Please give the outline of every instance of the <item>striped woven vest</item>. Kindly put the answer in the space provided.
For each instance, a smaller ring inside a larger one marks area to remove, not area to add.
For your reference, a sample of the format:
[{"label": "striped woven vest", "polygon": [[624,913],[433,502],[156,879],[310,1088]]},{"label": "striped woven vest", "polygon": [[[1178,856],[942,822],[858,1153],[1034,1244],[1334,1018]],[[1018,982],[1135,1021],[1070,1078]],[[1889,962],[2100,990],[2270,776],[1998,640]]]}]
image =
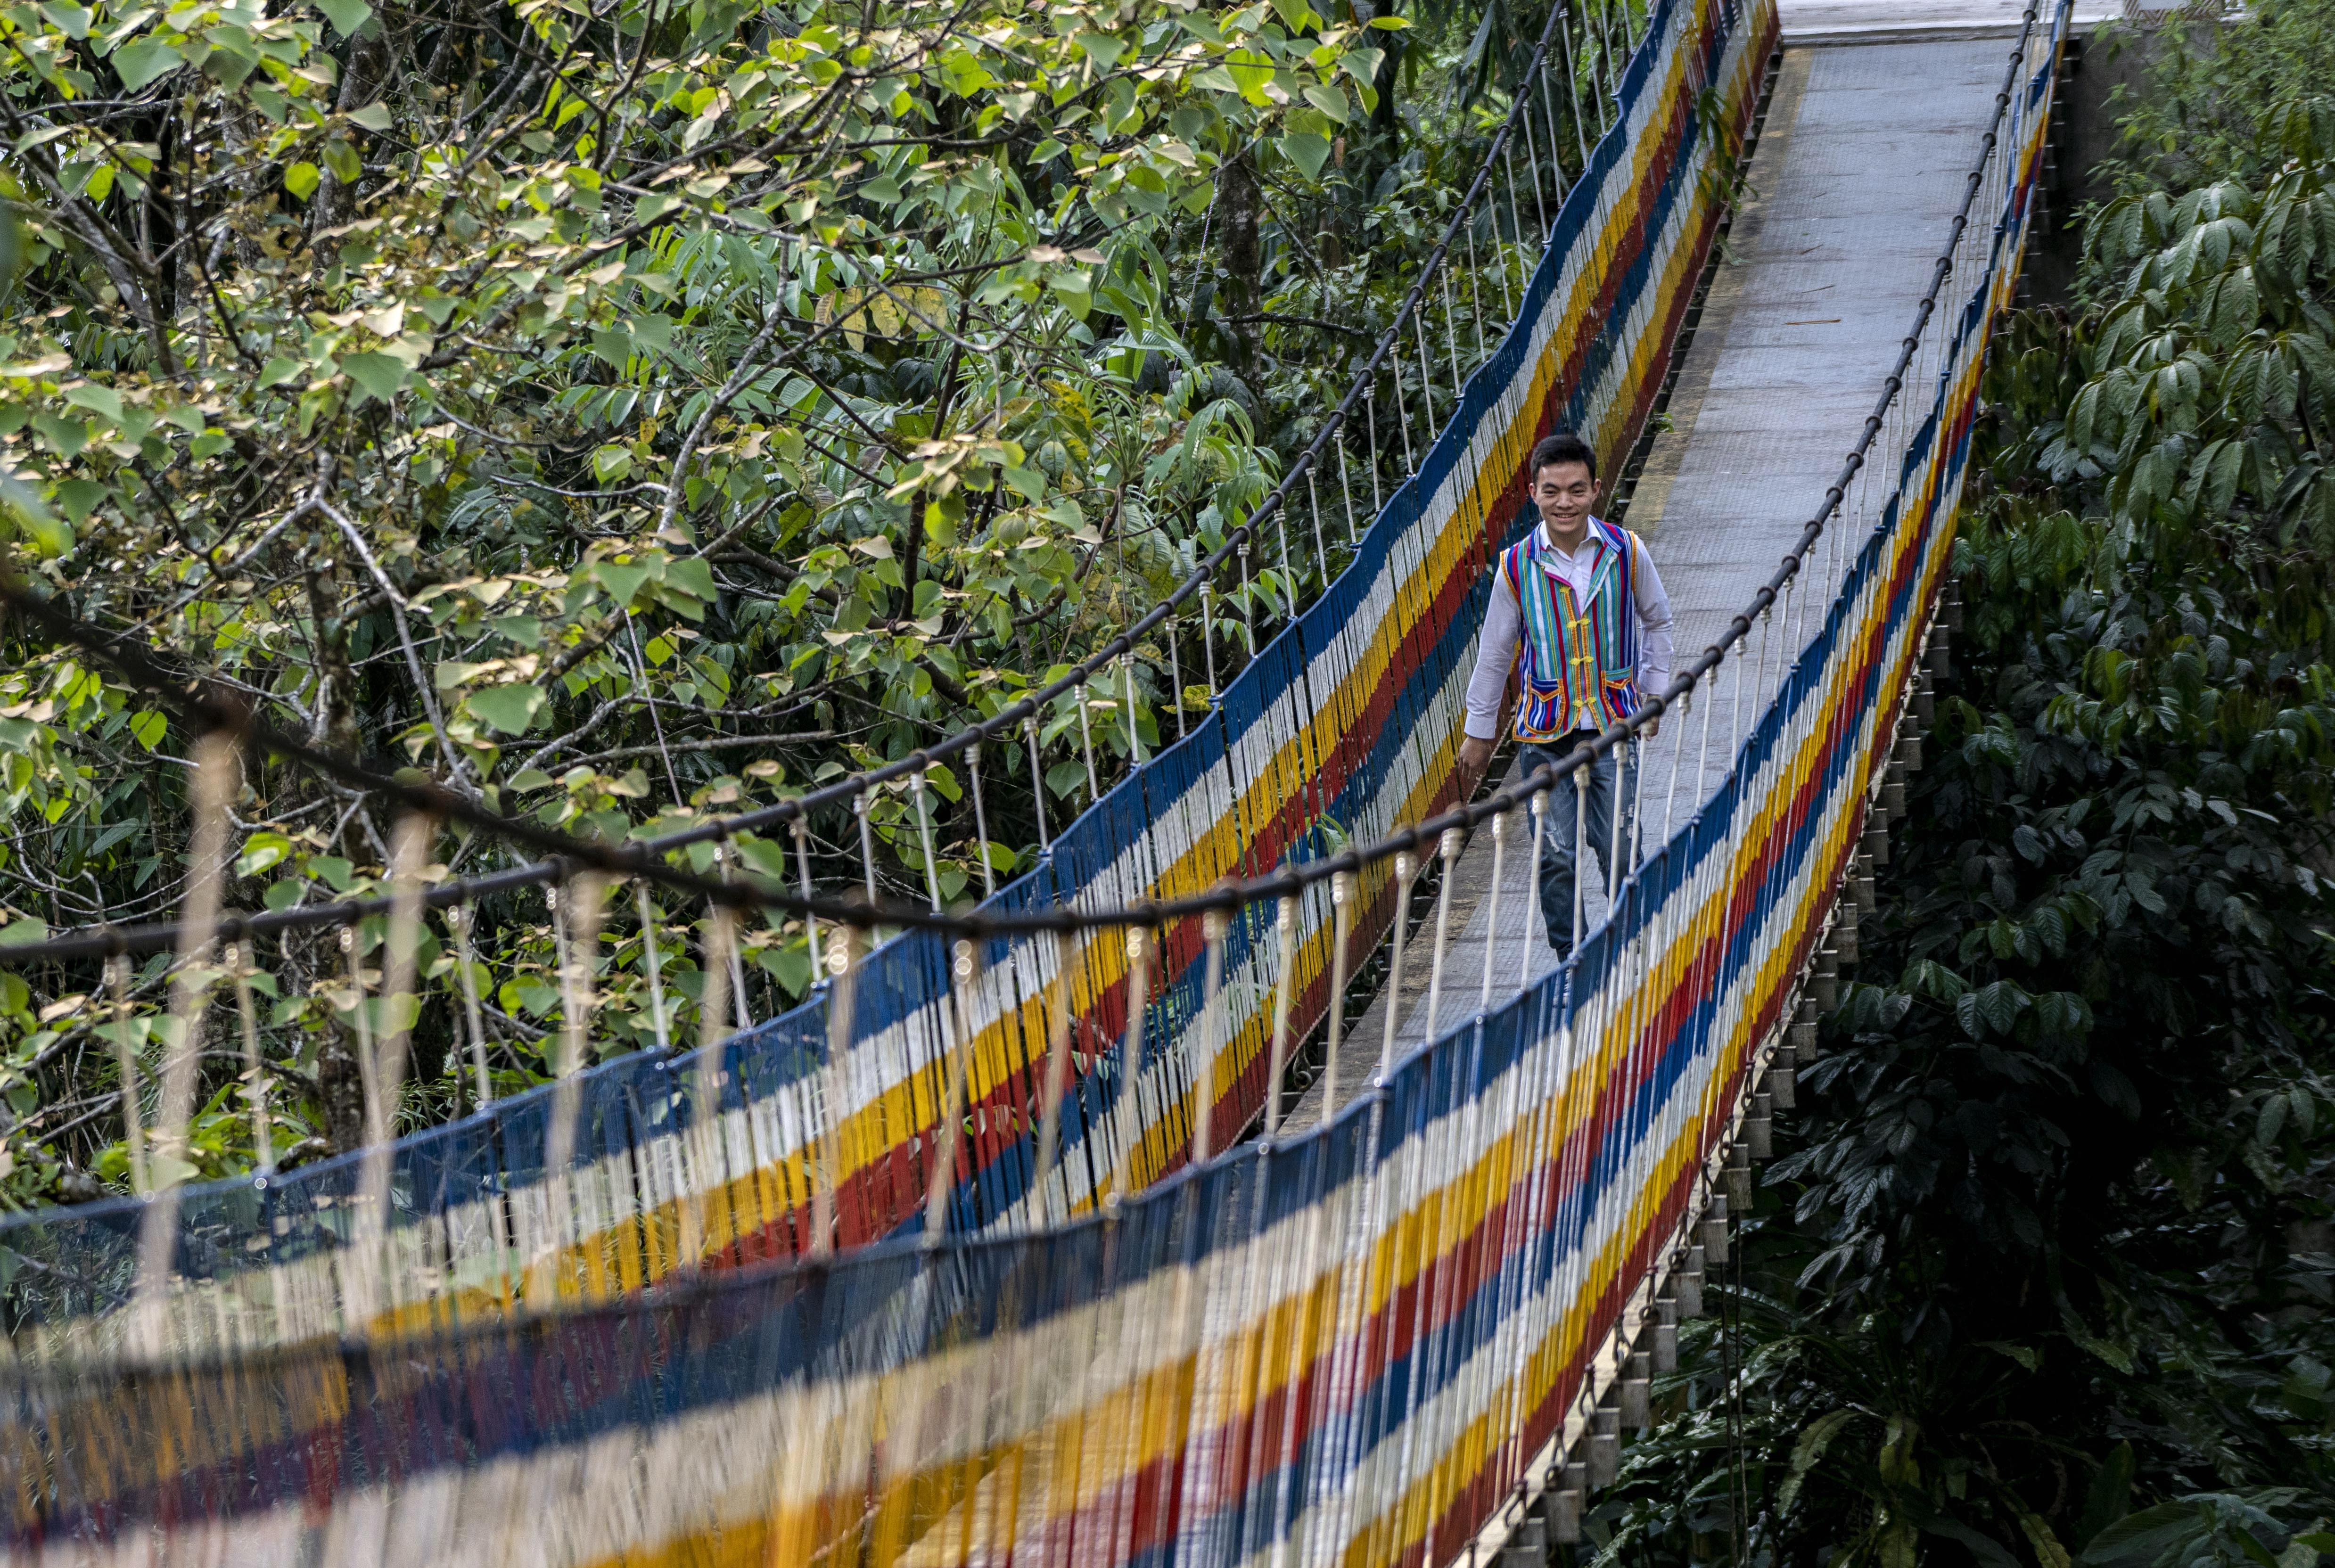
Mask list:
[{"label": "striped woven vest", "polygon": [[1520,645],[1522,699],[1516,723],[1516,737],[1526,743],[1551,740],[1577,729],[1603,729],[1633,714],[1642,702],[1636,682],[1638,632],[1633,589],[1636,539],[1625,530],[1593,518],[1588,527],[1606,546],[1585,605],[1577,602],[1570,586],[1555,578],[1542,563],[1539,527],[1504,553],[1502,568],[1517,592],[1523,625]]}]

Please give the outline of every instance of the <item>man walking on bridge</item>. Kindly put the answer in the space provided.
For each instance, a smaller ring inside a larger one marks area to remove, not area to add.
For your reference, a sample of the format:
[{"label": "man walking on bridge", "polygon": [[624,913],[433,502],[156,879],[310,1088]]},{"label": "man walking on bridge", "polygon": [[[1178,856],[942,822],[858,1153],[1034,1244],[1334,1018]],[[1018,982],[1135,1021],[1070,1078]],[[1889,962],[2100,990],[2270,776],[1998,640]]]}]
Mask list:
[{"label": "man walking on bridge", "polygon": [[[1591,514],[1598,489],[1595,452],[1575,435],[1562,431],[1540,440],[1530,454],[1531,498],[1540,515],[1538,526],[1499,557],[1476,663],[1468,686],[1458,769],[1463,799],[1472,794],[1489,762],[1502,725],[1509,671],[1521,664],[1521,702],[1515,719],[1520,775],[1526,777],[1637,711],[1645,692],[1661,692],[1669,682],[1672,653],[1671,607],[1649,553],[1636,535]],[[1550,943],[1562,960],[1573,940],[1578,790],[1568,779],[1551,790],[1539,873],[1542,906]],[[1618,768],[1613,751],[1600,755],[1590,776],[1584,836],[1605,871],[1617,804],[1626,813],[1634,767]]]}]

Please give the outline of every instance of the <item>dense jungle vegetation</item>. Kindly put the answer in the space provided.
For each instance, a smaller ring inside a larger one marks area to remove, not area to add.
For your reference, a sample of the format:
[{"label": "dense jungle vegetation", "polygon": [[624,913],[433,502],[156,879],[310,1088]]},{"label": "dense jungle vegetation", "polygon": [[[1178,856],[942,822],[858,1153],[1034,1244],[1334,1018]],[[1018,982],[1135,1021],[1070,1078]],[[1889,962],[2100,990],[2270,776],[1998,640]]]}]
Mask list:
[{"label": "dense jungle vegetation", "polygon": [[2070,1568],[2307,1568],[2335,1549],[2335,920],[2327,819],[2335,750],[2335,107],[2320,97],[2335,45],[2335,5],[2283,0],[2190,35],[2164,34],[2143,91],[2117,102],[2125,142],[2107,173],[2115,198],[2083,216],[2085,263],[2072,305],[2022,313],[1995,346],[1954,568],[1967,611],[1908,819],[1897,826],[1858,973],[1799,1084],[1745,1234],[1650,1437],[1625,1450],[1623,1485],[1600,1505],[1582,1561]]},{"label": "dense jungle vegetation", "polygon": [[[1546,14],[1486,5],[1086,0],[15,0],[0,5],[0,497],[5,566],[72,611],[227,682],[274,723],[347,752],[392,758],[501,809],[616,839],[777,797],[908,752],[1041,684],[1148,608],[1249,513],[1348,385],[1481,159]],[[205,1053],[193,1139],[152,1177],[248,1169],[257,1152],[243,1091],[265,1079],[278,1161],[348,1149],[362,1138],[362,1070],[351,1040],[380,965],[378,921],[348,956],[323,935],[253,953],[262,1067],[247,1075],[232,1007],[214,1007],[204,1040],[174,1039],[164,953],[111,983],[95,965],[0,973],[0,1204],[87,1197],[130,1183],[121,1084],[181,1048]],[[105,669],[18,624],[0,626],[0,937],[165,917],[183,892],[189,736]],[[1082,725],[1111,779],[1251,644],[1342,565],[1345,508],[1325,483],[1193,615],[1084,704],[1065,697],[1028,749],[995,748],[985,836],[949,769],[932,773],[940,895],[955,900],[1034,855],[1033,765],[1059,825],[1091,797]],[[377,886],[394,831],[376,802],[270,764],[234,803],[234,905],[280,908]],[[474,973],[500,1091],[539,1079],[561,1008],[545,900],[535,892],[480,905]],[[693,913],[633,905],[610,909],[594,1045],[604,1053],[654,1040],[643,963],[653,939],[694,1039]],[[451,934],[432,928],[404,1126],[460,1110],[467,1084]],[[1434,329],[1472,359],[1531,256],[1507,209],[1485,213]],[[905,897],[925,892],[912,803],[895,787],[871,803],[877,878]],[[757,1014],[802,992],[811,964],[799,926],[744,934]],[[1573,59],[1587,104],[1612,81],[1645,8],[1612,0]],[[808,850],[823,890],[858,884],[860,828],[848,811],[818,822]],[[431,848],[431,878],[513,864],[509,849],[447,836]],[[1600,131],[1545,102],[1538,144],[1574,150]],[[739,854],[792,880],[795,845],[745,839]],[[1567,178],[1542,158],[1543,191],[1519,160],[1527,214]]]}]

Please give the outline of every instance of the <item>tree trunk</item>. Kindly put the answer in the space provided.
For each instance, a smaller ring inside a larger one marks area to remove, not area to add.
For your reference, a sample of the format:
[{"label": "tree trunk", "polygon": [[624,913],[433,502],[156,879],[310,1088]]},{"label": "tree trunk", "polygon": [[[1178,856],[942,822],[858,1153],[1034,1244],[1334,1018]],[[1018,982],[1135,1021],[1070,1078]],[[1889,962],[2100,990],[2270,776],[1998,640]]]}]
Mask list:
[{"label": "tree trunk", "polygon": [[1235,346],[1239,368],[1245,373],[1255,358],[1250,324],[1240,320],[1259,311],[1262,294],[1262,261],[1259,234],[1262,200],[1248,152],[1244,151],[1223,165],[1219,184],[1219,208],[1222,222],[1225,281],[1218,298],[1218,313]]},{"label": "tree trunk", "polygon": [[353,756],[362,751],[361,738],[353,708],[354,675],[348,660],[345,625],[339,613],[332,561],[324,557],[306,573],[306,585],[315,634],[314,653],[318,689],[315,703],[312,740]]},{"label": "tree trunk", "polygon": [[[367,106],[378,96],[388,64],[388,44],[377,21],[364,27],[354,42],[334,102],[337,111],[346,114]],[[320,234],[350,222],[355,216],[356,191],[354,183],[345,185],[327,170],[322,176],[314,208],[314,232]],[[338,247],[328,241],[324,248],[336,250]]]}]

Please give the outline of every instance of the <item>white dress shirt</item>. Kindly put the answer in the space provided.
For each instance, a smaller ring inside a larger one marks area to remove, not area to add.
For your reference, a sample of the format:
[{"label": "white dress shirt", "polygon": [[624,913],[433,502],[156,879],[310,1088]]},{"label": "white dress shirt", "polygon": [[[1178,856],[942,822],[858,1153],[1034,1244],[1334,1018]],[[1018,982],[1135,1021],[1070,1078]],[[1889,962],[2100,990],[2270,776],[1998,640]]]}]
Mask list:
[{"label": "white dress shirt", "polygon": [[[1508,716],[1505,699],[1522,628],[1521,610],[1515,587],[1496,569],[1491,602],[1486,613],[1477,661],[1467,689],[1465,734],[1475,739],[1497,739]],[[1639,540],[1631,577],[1633,599],[1639,624],[1639,661],[1635,677],[1642,694],[1657,694],[1669,684],[1673,653],[1671,608],[1648,551]],[[1608,547],[1594,529],[1587,531],[1578,550],[1568,552],[1555,547],[1545,520],[1537,525],[1537,553],[1573,590],[1578,604],[1586,606]]]}]

